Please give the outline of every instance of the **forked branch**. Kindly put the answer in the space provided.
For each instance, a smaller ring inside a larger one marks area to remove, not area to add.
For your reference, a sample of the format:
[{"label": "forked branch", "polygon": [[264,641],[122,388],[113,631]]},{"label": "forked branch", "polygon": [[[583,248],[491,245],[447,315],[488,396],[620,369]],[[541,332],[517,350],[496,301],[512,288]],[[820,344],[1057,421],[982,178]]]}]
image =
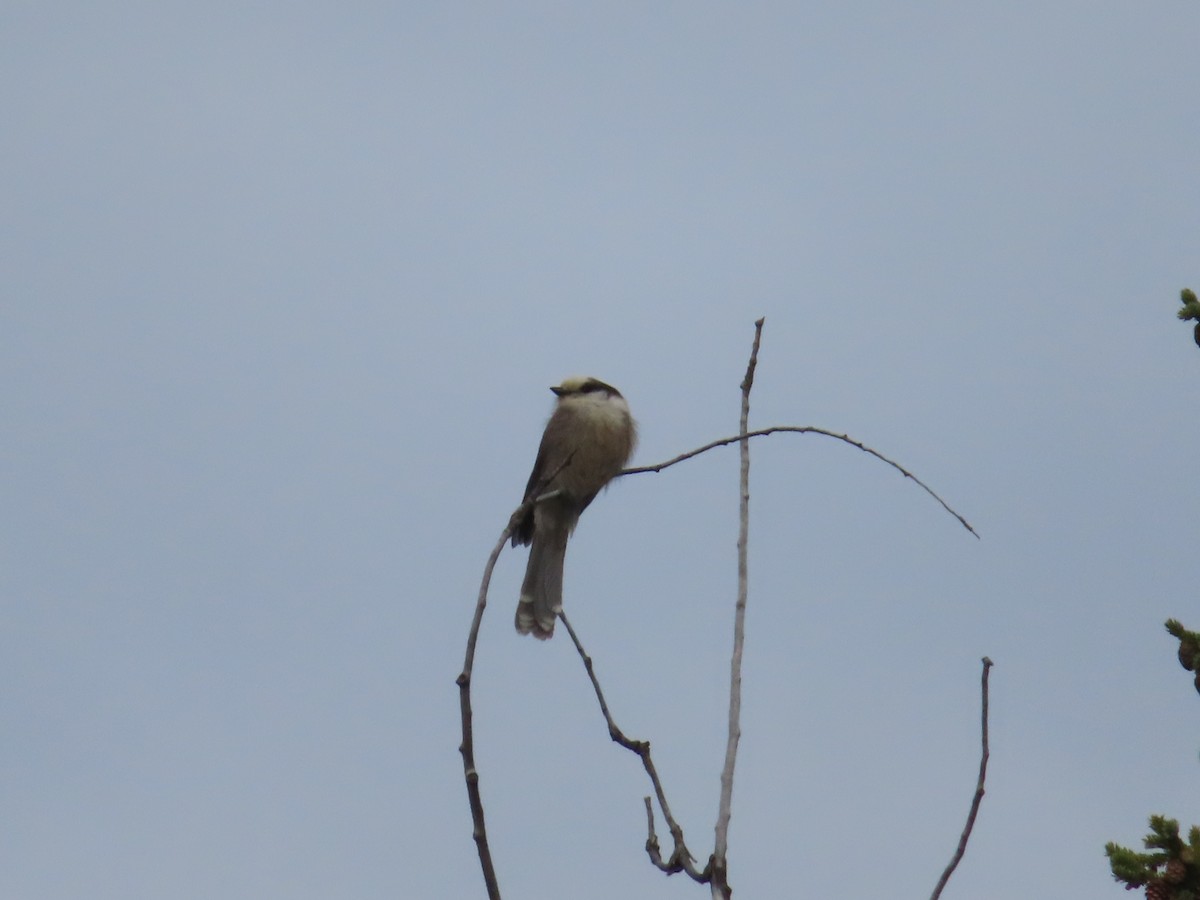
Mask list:
[{"label": "forked branch", "polygon": [[[755,322],[755,336],[743,385],[739,435],[720,439],[657,464],[626,469],[620,475],[658,472],[723,445],[740,444],[740,524],[738,544],[738,587],[735,615],[726,757],[721,776],[721,791],[713,853],[703,870],[697,868],[684,840],[682,828],[673,816],[651,754],[649,742],[628,738],[614,722],[595,672],[594,665],[566,616],[558,613],[585,665],[612,740],[639,756],[651,782],[656,799],[672,836],[673,848],[669,859],[663,860],[654,827],[653,800],[646,796],[647,834],[646,850],[653,865],[667,874],[683,872],[697,882],[709,884],[714,900],[728,900],[731,894],[727,878],[728,829],[731,816],[733,779],[740,736],[741,675],[748,576],[747,569],[749,482],[749,439],[776,433],[812,433],[840,440],[886,463],[919,486],[978,538],[972,526],[923,481],[897,462],[851,437],[814,426],[780,426],[748,431],[749,397],[753,383],[763,324],[762,318]],[[470,689],[476,645],[492,573],[498,558],[517,526],[533,505],[549,498],[541,493],[569,460],[548,476],[535,494],[514,512],[487,561],[469,634],[463,669],[458,677],[463,737],[460,747],[474,827],[473,833],[490,900],[499,900],[500,892],[490,853],[474,755]],[[985,656],[983,678],[983,753],[977,790],[957,852],[941,878],[932,898],[936,900],[962,857],[981,802],[988,757],[987,716],[987,682],[991,662]]]},{"label": "forked branch", "polygon": [[683,830],[673,816],[660,779],[653,761],[649,741],[630,739],[614,721],[594,669],[592,658],[587,653],[565,613],[560,610],[559,616],[580,656],[593,687],[611,739],[623,747],[639,756],[652,785],[657,800],[673,839],[673,850],[668,860],[663,861],[655,831],[652,802],[649,796],[645,797],[648,832],[646,849],[652,863],[664,873],[684,872],[697,882],[704,883],[709,880],[710,869],[698,870],[684,840]]}]

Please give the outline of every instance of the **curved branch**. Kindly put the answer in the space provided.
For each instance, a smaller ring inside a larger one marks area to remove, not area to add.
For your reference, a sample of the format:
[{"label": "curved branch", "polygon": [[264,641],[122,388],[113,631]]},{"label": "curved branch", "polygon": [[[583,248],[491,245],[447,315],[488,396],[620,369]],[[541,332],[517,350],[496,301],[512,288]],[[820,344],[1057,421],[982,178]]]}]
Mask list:
[{"label": "curved branch", "polygon": [[523,518],[534,505],[551,498],[554,494],[542,494],[546,487],[571,461],[572,453],[559,467],[549,474],[513,513],[486,563],[468,636],[463,668],[456,681],[459,688],[462,737],[459,749],[463,759],[464,773],[473,823],[473,834],[488,894],[489,900],[502,900],[490,851],[479,784],[479,777],[474,758],[473,717],[470,689],[476,646],[493,570],[500,554]]},{"label": "curved branch", "polygon": [[989,750],[988,725],[989,675],[993,662],[986,656],[981,659],[983,667],[981,692],[982,746],[981,760],[977,784],[966,823],[954,856],[943,872],[931,896],[931,900],[938,900],[946,884],[964,855],[985,791],[986,770],[990,754]]},{"label": "curved branch", "polygon": [[473,738],[473,718],[470,689],[476,645],[492,573],[499,556],[512,533],[519,516],[530,503],[524,504],[514,513],[487,561],[468,638],[463,670],[455,681],[459,687],[462,737],[459,749],[462,756],[468,796],[473,822],[473,837],[475,841],[489,900],[500,900],[501,896],[488,842],[478,775],[475,765]]},{"label": "curved branch", "polygon": [[629,468],[622,471],[620,476],[652,472],[657,473],[667,468],[715,448],[738,442],[744,439],[777,433],[809,433],[830,437],[848,444],[884,462],[918,485],[978,539],[979,535],[964,517],[947,504],[939,495],[914,474],[893,460],[863,443],[843,434],[814,426],[773,426],[714,441],[658,464]]}]

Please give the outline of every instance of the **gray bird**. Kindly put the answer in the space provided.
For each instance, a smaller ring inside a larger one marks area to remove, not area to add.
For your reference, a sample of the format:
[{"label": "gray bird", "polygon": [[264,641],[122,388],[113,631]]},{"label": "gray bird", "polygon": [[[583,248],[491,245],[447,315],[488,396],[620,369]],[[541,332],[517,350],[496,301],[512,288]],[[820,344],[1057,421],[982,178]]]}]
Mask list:
[{"label": "gray bird", "polygon": [[544,431],[524,499],[555,493],[551,498],[534,505],[515,527],[511,545],[530,544],[530,552],[515,619],[516,631],[544,640],[552,637],[558,612],[562,609],[563,566],[568,539],[583,511],[603,488],[624,468],[636,445],[636,426],[625,400],[617,389],[592,377],[571,377],[551,389],[559,398]]}]

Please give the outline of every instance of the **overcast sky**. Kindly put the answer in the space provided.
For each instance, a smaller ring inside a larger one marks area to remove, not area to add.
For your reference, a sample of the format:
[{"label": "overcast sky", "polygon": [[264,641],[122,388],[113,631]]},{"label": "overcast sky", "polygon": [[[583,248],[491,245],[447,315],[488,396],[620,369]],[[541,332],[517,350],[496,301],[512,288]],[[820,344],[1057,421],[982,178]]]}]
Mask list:
[{"label": "overcast sky", "polygon": [[[750,421],[845,431],[911,469],[978,528],[978,541],[908,479],[851,447],[819,436],[776,435],[754,442],[743,731],[730,840],[730,882],[742,897],[927,897],[958,841],[978,771],[980,657],[993,658],[990,782],[971,845],[945,897],[1128,897],[1107,873],[1105,841],[1137,846],[1154,811],[1200,825],[1200,704],[1161,624],[1170,615],[1200,629],[1198,482],[1200,351],[1175,315],[1182,286],[1200,287],[1200,5],[1180,2],[844,3],[39,3],[0,2],[0,372],[4,385],[0,481],[0,896],[22,900],[484,897],[460,763],[457,676],[484,561],[521,496],[556,382],[589,373],[620,387],[642,426],[638,465],[737,432],[739,388],[757,316],[766,320]],[[701,863],[711,849],[723,752],[736,569],[737,453],[731,446],[664,472],[621,479],[586,512],[567,557],[565,600],[625,731],[650,741],[672,805]],[[647,864],[640,762],[609,741],[581,664],[564,634],[545,644],[515,635],[511,620],[526,553],[500,557],[475,668],[476,752],[500,885],[512,898],[705,897],[708,891]]]}]

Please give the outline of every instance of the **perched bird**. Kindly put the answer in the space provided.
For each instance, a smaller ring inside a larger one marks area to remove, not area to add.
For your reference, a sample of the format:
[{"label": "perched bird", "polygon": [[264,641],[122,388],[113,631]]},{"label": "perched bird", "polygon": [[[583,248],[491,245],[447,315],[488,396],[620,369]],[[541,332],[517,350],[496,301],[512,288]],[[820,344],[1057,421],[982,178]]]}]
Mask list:
[{"label": "perched bird", "polygon": [[532,506],[515,528],[511,545],[530,544],[530,553],[515,618],[516,630],[543,640],[552,637],[558,612],[562,609],[563,566],[568,539],[581,514],[604,486],[623,469],[636,444],[636,426],[625,400],[617,389],[592,377],[571,377],[551,389],[559,398],[544,431],[524,499],[552,495]]}]

